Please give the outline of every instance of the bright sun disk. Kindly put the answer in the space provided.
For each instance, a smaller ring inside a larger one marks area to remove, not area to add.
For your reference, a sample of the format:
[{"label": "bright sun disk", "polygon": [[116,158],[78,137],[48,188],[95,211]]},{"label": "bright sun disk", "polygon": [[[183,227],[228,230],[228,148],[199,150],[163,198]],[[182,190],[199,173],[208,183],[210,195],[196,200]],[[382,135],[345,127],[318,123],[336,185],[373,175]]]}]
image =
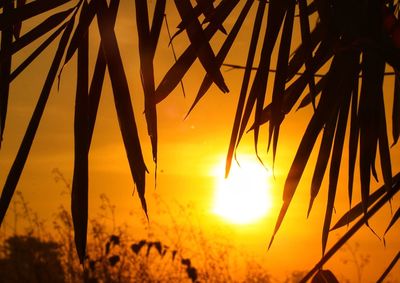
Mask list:
[{"label": "bright sun disk", "polygon": [[236,164],[232,164],[232,168],[228,178],[224,178],[225,161],[223,161],[216,167],[216,190],[214,200],[213,212],[223,218],[227,221],[236,224],[246,224],[255,222],[263,217],[268,213],[272,206],[272,200],[269,181],[270,177],[270,172],[265,169],[259,162],[246,159],[240,162],[240,167]]}]

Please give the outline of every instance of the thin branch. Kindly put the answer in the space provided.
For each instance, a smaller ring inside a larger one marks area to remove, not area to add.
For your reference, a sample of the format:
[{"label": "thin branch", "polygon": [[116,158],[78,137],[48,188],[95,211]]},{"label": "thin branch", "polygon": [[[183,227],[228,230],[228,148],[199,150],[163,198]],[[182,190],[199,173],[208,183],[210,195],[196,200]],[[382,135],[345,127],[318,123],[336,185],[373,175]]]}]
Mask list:
[{"label": "thin branch", "polygon": [[[239,65],[235,64],[224,63],[223,66],[230,67],[232,71],[232,69],[239,69],[243,70],[247,68],[244,66]],[[315,73],[314,76],[315,77],[323,78],[327,74],[321,74]],[[384,75],[387,76],[391,76],[395,75],[395,72],[385,72]],[[296,72],[295,74],[299,76],[304,74],[304,72]],[[274,73],[278,72],[274,69],[269,69],[269,72]],[[258,70],[258,67],[252,67],[251,70],[256,71]],[[361,77],[361,76],[362,75],[358,76]]]}]

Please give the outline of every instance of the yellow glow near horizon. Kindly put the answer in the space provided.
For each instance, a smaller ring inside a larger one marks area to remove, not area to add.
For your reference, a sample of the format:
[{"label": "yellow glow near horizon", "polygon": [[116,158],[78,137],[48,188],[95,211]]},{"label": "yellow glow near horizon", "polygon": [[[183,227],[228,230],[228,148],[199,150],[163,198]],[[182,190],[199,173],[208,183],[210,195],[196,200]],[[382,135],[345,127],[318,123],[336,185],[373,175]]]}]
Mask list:
[{"label": "yellow glow near horizon", "polygon": [[270,190],[270,181],[269,183],[270,174],[259,162],[252,160],[245,159],[240,161],[240,167],[236,164],[232,164],[232,168],[229,176],[226,180],[224,176],[225,160],[221,161],[215,169],[216,177],[216,183],[213,210],[213,213],[217,214],[227,221],[236,224],[247,224],[255,222],[268,214],[272,206],[272,198]]}]

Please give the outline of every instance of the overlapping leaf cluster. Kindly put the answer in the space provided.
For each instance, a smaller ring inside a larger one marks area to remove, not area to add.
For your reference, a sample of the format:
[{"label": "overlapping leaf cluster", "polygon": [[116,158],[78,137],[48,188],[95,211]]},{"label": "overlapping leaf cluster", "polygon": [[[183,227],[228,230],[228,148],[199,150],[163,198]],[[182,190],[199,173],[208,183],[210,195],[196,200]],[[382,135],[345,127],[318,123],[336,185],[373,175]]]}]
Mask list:
[{"label": "overlapping leaf cluster", "polygon": [[[382,202],[386,204],[399,189],[398,175],[393,178],[389,138],[396,144],[400,135],[400,88],[398,71],[400,67],[400,22],[397,17],[399,8],[397,0],[242,0],[175,0],[173,4],[181,18],[175,37],[185,32],[190,42],[157,86],[154,75],[154,60],[166,12],[167,0],[157,0],[153,6],[144,0],[134,0],[136,24],[139,44],[138,48],[145,105],[145,116],[152,147],[153,160],[157,163],[157,104],[163,101],[180,83],[197,58],[206,73],[193,104],[192,109],[214,83],[223,92],[229,91],[220,69],[228,54],[234,51],[234,43],[246,20],[252,24],[252,29],[246,63],[243,67],[243,77],[226,164],[226,175],[228,175],[237,145],[248,128],[252,130],[257,155],[260,126],[268,125],[268,150],[272,144],[273,161],[276,155],[282,121],[295,106],[304,107],[310,105],[315,110],[301,140],[286,180],[283,195],[284,202],[273,235],[278,231],[294,195],[310,156],[316,146],[318,137],[322,135],[311,185],[310,212],[325,175],[329,176],[328,196],[322,235],[322,248],[325,252],[331,222],[344,148],[348,147],[348,192],[350,207],[352,203],[354,174],[358,159],[362,201],[347,213],[336,226],[346,224],[364,214],[361,223],[367,223],[369,213]],[[106,69],[110,77],[118,120],[131,171],[143,208],[146,213],[145,190],[146,168],[134,116],[134,109],[114,27],[119,5],[119,0],[63,0],[46,1],[2,0],[0,20],[1,38],[0,63],[0,132],[2,137],[6,122],[9,87],[12,81],[54,41],[59,38],[56,52],[28,127],[3,189],[0,201],[0,218],[3,219],[20,177],[52,87],[62,67],[77,54],[77,67],[75,115],[75,157],[72,196],[72,209],[77,249],[80,259],[84,261],[86,244],[88,197],[88,156]],[[89,78],[89,29],[96,19],[101,40],[92,78]],[[393,91],[389,96],[393,99],[392,122],[388,123],[383,90],[384,78],[389,75],[395,77]],[[47,37],[19,66],[11,70],[13,55],[43,37]],[[379,177],[375,166],[378,155],[385,186],[370,195],[370,177]],[[46,19],[22,35],[20,34],[22,22],[45,12]],[[218,31],[226,34],[218,51],[211,44],[211,40]],[[297,24],[301,29],[301,43],[294,42],[293,30]],[[223,23],[228,17],[234,17],[232,27]],[[400,214],[398,209],[388,229],[396,222]],[[272,65],[274,53],[278,55],[276,67]],[[254,18],[249,17],[250,9],[256,9]],[[392,138],[387,134],[390,123],[392,130]],[[272,82],[272,94],[266,92]],[[273,80],[268,77],[273,70],[275,74]]]}]

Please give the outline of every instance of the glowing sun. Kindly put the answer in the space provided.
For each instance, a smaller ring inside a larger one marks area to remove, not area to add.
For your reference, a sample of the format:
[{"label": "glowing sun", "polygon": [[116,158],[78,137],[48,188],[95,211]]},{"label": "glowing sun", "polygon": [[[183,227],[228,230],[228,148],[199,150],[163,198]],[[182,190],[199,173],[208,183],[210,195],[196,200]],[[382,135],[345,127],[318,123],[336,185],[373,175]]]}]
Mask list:
[{"label": "glowing sun", "polygon": [[272,206],[272,198],[270,190],[270,172],[265,169],[259,162],[251,160],[240,160],[240,167],[236,164],[232,164],[232,168],[229,177],[225,180],[224,175],[225,161],[221,161],[215,169],[216,173],[216,182],[213,212],[228,221],[235,224],[246,224],[255,222],[263,217],[268,213]]}]

